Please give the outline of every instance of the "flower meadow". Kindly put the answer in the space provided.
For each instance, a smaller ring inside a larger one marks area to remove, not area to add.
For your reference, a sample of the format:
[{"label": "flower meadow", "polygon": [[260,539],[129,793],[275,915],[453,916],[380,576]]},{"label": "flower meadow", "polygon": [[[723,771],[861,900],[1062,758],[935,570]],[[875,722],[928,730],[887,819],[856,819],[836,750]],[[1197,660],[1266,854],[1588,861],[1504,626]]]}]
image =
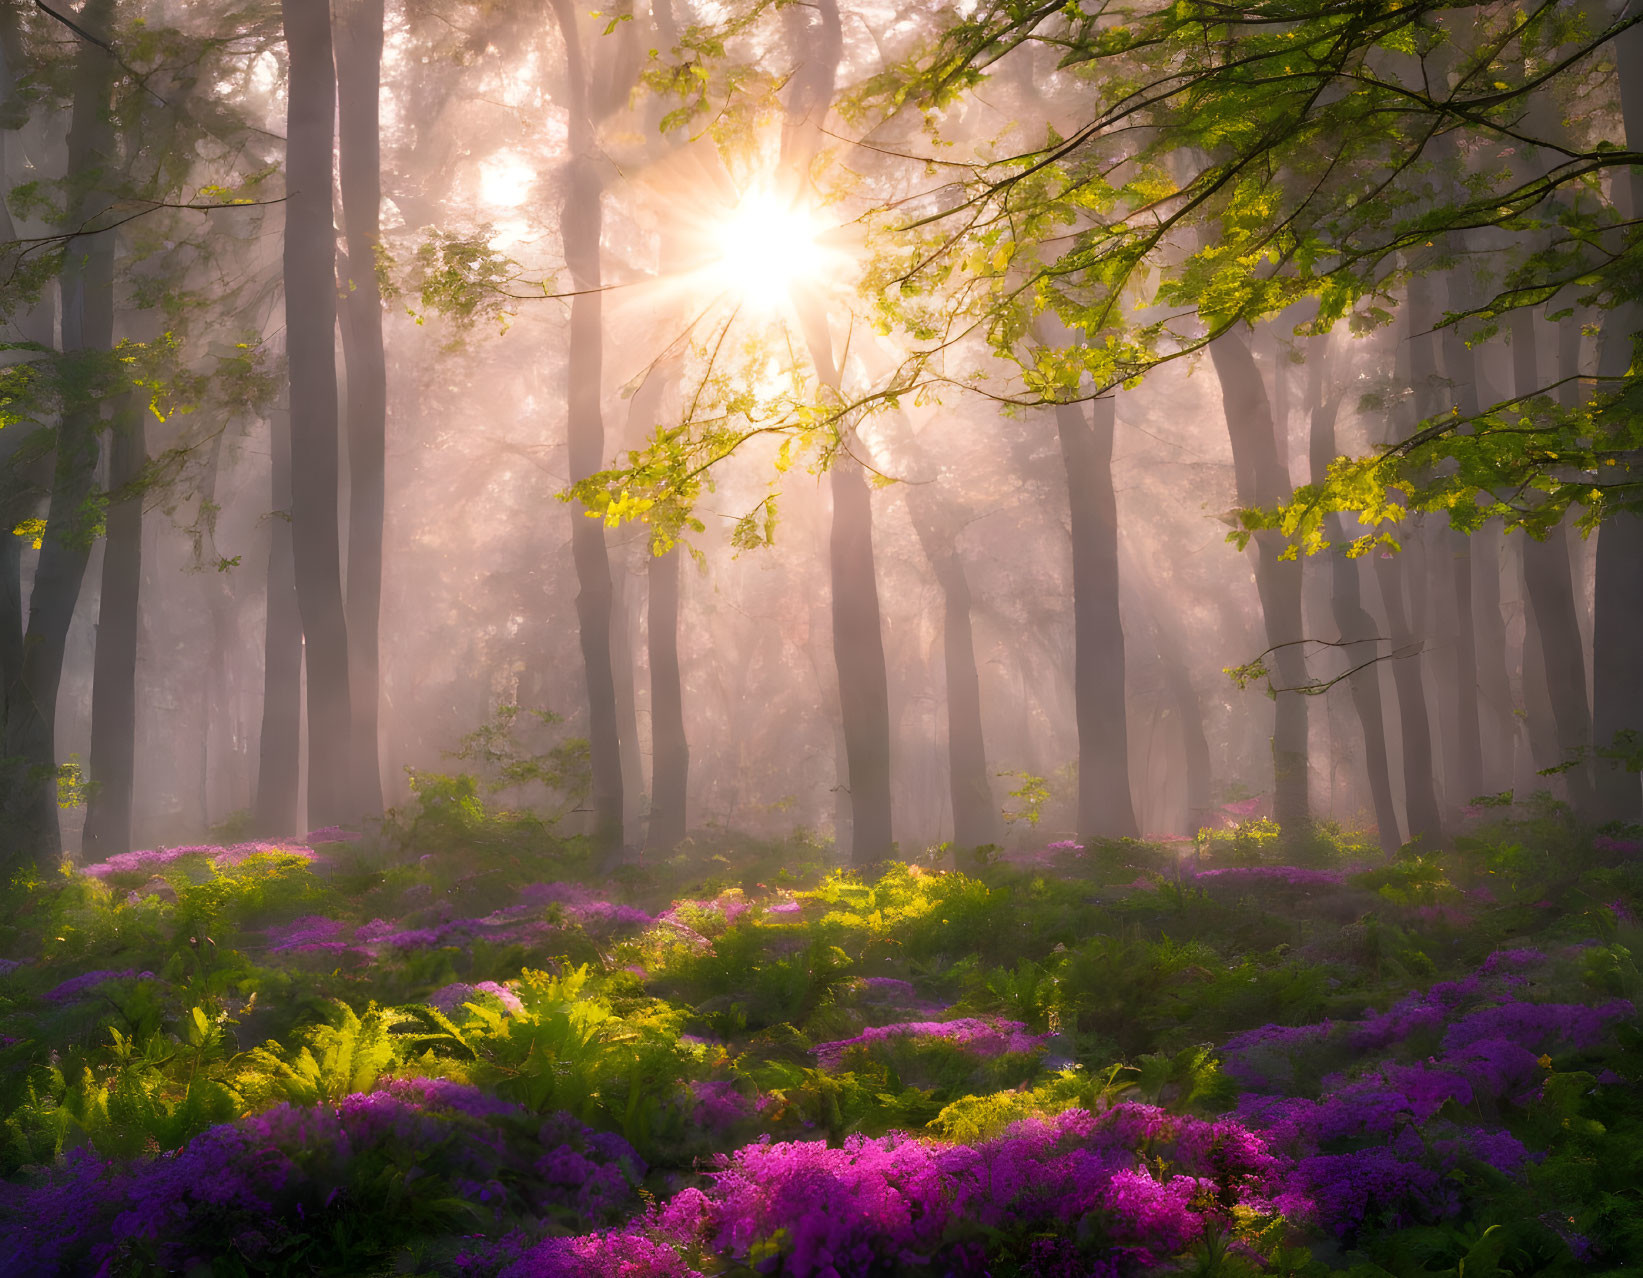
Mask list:
[{"label": "flower meadow", "polygon": [[762,845],[728,836],[597,878],[581,843],[472,812],[469,825],[399,813],[364,838],[329,829],[300,840],[140,851],[10,889],[0,931],[0,1275],[428,1274],[479,1278],[901,1275],[1614,1275],[1643,1273],[1643,1051],[1636,952],[1643,871],[1631,833],[1583,830],[1545,803],[1495,813],[1448,851],[1383,859],[1328,827],[1286,841],[1265,821],[1188,843],[1059,844],[959,871],[934,861],[845,874],[809,839]]}]

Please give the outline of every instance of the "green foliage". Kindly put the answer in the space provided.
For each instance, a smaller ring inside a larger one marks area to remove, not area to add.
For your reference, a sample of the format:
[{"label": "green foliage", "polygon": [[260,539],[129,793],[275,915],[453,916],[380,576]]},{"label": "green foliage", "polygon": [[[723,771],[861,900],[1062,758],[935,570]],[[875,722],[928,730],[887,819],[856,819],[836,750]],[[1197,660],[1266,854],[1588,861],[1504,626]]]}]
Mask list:
[{"label": "green foliage", "polygon": [[945,1106],[928,1125],[933,1132],[957,1142],[971,1143],[996,1137],[1014,1122],[1033,1117],[1049,1117],[1073,1107],[1099,1112],[1124,1097],[1135,1085],[1133,1067],[1118,1064],[1101,1070],[1063,1069],[1031,1089],[998,1091],[987,1095],[968,1095]]},{"label": "green foliage", "polygon": [[423,852],[439,850],[481,850],[491,853],[528,853],[576,864],[586,856],[574,840],[563,839],[553,832],[551,821],[531,809],[488,809],[480,793],[480,779],[472,774],[444,774],[412,770],[409,775],[415,802],[411,811],[394,809],[385,814],[381,835],[390,846]]},{"label": "green foliage", "polygon": [[[490,246],[496,230],[487,224],[468,234],[438,229],[429,230],[413,253],[402,279],[395,277],[394,262],[387,249],[379,244],[375,267],[385,300],[411,294],[423,309],[406,308],[419,325],[425,322],[425,313],[438,313],[451,321],[452,333],[445,346],[448,351],[460,350],[477,323],[495,323],[505,335],[521,297],[532,296],[532,292],[515,292],[513,286],[519,283],[519,264]],[[547,297],[552,285],[544,280],[534,292]]]},{"label": "green foliage", "polygon": [[325,1006],[325,1019],[300,1032],[294,1048],[267,1045],[248,1052],[236,1080],[239,1089],[258,1109],[278,1098],[307,1105],[336,1101],[352,1093],[370,1091],[375,1082],[400,1059],[400,1043],[393,1033],[394,1015],[372,1003],[361,1016],[343,1002],[333,1000]]},{"label": "green foliage", "polygon": [[564,722],[561,716],[549,711],[502,703],[487,722],[462,738],[452,757],[481,766],[491,792],[497,792],[537,785],[558,796],[558,807],[562,812],[586,800],[591,791],[591,770],[586,739],[574,738],[550,745],[526,737],[540,737],[540,729]]},{"label": "green foliage", "polygon": [[1021,784],[1007,792],[1009,797],[1018,801],[1020,807],[1014,811],[1007,809],[1003,812],[1006,821],[1012,823],[1023,820],[1031,827],[1036,827],[1042,814],[1043,807],[1052,797],[1047,779],[1024,771],[999,772],[997,775],[1015,778]]},{"label": "green foliage", "polygon": [[1231,830],[1207,827],[1199,828],[1194,839],[1200,858],[1231,866],[1248,867],[1271,862],[1278,847],[1281,831],[1275,822],[1267,818],[1253,818],[1238,822]]}]

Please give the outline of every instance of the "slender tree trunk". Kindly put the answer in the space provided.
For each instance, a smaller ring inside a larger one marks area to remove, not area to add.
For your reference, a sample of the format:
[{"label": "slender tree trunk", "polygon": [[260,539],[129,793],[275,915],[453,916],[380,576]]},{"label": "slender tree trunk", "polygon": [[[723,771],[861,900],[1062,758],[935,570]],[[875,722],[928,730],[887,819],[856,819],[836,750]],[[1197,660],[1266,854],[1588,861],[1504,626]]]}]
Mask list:
[{"label": "slender tree trunk", "polygon": [[881,419],[891,432],[890,445],[904,467],[923,481],[907,487],[906,497],[910,521],[943,596],[943,658],[948,729],[948,785],[954,825],[953,845],[962,851],[999,843],[1001,836],[999,812],[988,778],[978,670],[972,626],[972,597],[964,560],[957,547],[958,529],[953,512],[934,482],[934,470],[904,415],[897,411]]},{"label": "slender tree trunk", "polygon": [[[1599,751],[1627,744],[1624,734],[1632,733],[1631,749],[1643,744],[1643,547],[1643,514],[1621,513],[1608,516],[1598,531],[1593,644],[1594,704],[1594,745]],[[1636,822],[1643,818],[1643,792],[1639,774],[1617,758],[1598,756],[1594,769],[1596,816],[1598,820]],[[1643,28],[1633,26],[1617,42],[1622,111],[1629,146],[1643,145]],[[1606,320],[1600,345],[1599,372],[1605,379],[1623,377],[1632,363],[1632,342],[1643,325],[1643,306],[1634,301],[1611,314]],[[1643,217],[1643,174],[1634,168],[1616,183],[1617,202],[1626,218]],[[1635,462],[1626,478],[1636,481]]]},{"label": "slender tree trunk", "polygon": [[[570,95],[570,156],[561,217],[563,253],[577,295],[571,299],[568,404],[568,439],[571,479],[577,482],[603,467],[604,431],[601,408],[602,346],[601,260],[602,185],[596,166],[588,85],[574,9],[569,0],[551,0],[565,44]],[[594,844],[601,858],[618,857],[623,846],[623,782],[611,641],[612,582],[604,524],[572,507],[572,549],[579,587],[576,603],[589,702]]]},{"label": "slender tree trunk", "polygon": [[[1468,712],[1466,686],[1457,689],[1462,727],[1477,723],[1477,777],[1466,774],[1463,799],[1511,786],[1512,744],[1521,728],[1513,713],[1506,659],[1505,629],[1500,596],[1500,526],[1495,520],[1468,536],[1449,533],[1450,548],[1455,552],[1453,588],[1462,626],[1459,641],[1461,665],[1471,664],[1475,676],[1469,687],[1474,704]],[[1456,406],[1464,417],[1475,416],[1483,402],[1478,361],[1456,326],[1445,328],[1442,341],[1443,359]],[[1449,310],[1460,312],[1469,308],[1472,300],[1455,272],[1449,272]]]},{"label": "slender tree trunk", "polygon": [[[138,490],[117,498],[109,506],[95,651],[89,777],[95,787],[88,802],[81,852],[86,861],[100,860],[131,849],[136,733],[136,672],[139,626],[139,600],[142,575],[143,493]],[[129,403],[116,425],[110,449],[109,488],[117,496],[140,477],[147,456],[143,410]]]},{"label": "slender tree trunk", "polygon": [[[1594,739],[1597,750],[1629,747],[1633,752],[1643,745],[1643,660],[1639,656],[1640,637],[1643,633],[1643,516],[1628,513],[1608,516],[1599,530],[1594,628]],[[1623,759],[1599,756],[1595,762],[1595,818],[1601,821],[1636,822],[1643,818],[1643,792],[1638,771],[1628,769]]]},{"label": "slender tree trunk", "polygon": [[[1275,819],[1287,834],[1295,835],[1309,822],[1307,697],[1295,690],[1306,683],[1306,666],[1302,649],[1301,568],[1299,560],[1282,560],[1283,543],[1268,533],[1256,535],[1256,576],[1273,668],[1280,688],[1276,697],[1272,745]],[[1288,473],[1279,460],[1272,409],[1258,368],[1242,335],[1232,331],[1209,345],[1218,377],[1234,456],[1239,502],[1248,505],[1274,506],[1289,497]]]},{"label": "slender tree trunk", "polygon": [[[832,511],[829,547],[834,653],[838,676],[846,775],[839,779],[848,791],[850,860],[857,867],[871,867],[889,857],[893,851],[890,772],[891,755],[888,686],[873,549],[871,491],[851,449],[860,447],[852,428],[842,429],[841,449],[829,471]],[[785,107],[779,170],[794,181],[796,195],[804,184],[819,143],[842,52],[842,24],[836,0],[818,0],[818,23],[812,28],[802,7],[790,8],[788,22],[795,47],[809,53],[791,80]],[[820,381],[838,395],[842,385],[824,309],[816,298],[796,292],[793,299],[805,340]]]},{"label": "slender tree trunk", "polygon": [[383,805],[379,739],[379,637],[385,504],[386,376],[381,300],[376,271],[381,202],[379,105],[384,19],[384,0],[338,0],[335,28],[340,133],[339,177],[347,246],[342,315],[346,368],[348,473],[349,483],[346,605],[352,745],[355,763],[355,809],[360,816],[379,816]]},{"label": "slender tree trunk", "polygon": [[[67,254],[60,278],[62,346],[68,388],[59,425],[47,524],[32,589],[17,681],[5,694],[6,718],[0,754],[0,867],[30,860],[49,870],[62,854],[56,802],[55,715],[67,635],[80,590],[94,532],[85,519],[99,454],[100,398],[95,388],[113,341],[114,232],[105,232],[76,240],[77,251]],[[83,40],[75,57],[73,107],[68,138],[68,171],[95,184],[97,176],[110,176],[114,163],[114,140],[108,113],[115,63],[105,49]],[[114,12],[114,0],[88,0],[76,19],[90,31],[108,31]],[[96,220],[108,206],[108,196],[94,185],[69,219],[77,227]]]},{"label": "slender tree trunk", "polygon": [[336,345],[336,250],[332,216],[332,166],[336,96],[328,0],[288,0],[283,11],[289,52],[286,232],[284,258],[291,424],[292,532],[296,587],[303,629],[307,687],[309,824],[323,826],[356,820],[361,810],[356,798],[348,639],[341,579]]},{"label": "slender tree trunk", "polygon": [[[1423,631],[1437,636],[1437,644],[1428,648],[1444,695],[1439,705],[1445,793],[1451,816],[1482,791],[1482,748],[1479,713],[1476,638],[1473,623],[1469,536],[1433,522],[1420,529],[1427,543],[1426,580],[1432,605],[1431,622]],[[1438,365],[1439,339],[1431,331],[1440,317],[1430,277],[1416,273],[1408,287],[1410,369],[1417,415],[1422,421],[1439,413],[1448,403]],[[1448,368],[1449,380],[1465,395],[1474,395],[1468,359],[1464,365]]]},{"label": "slender tree trunk", "polygon": [[1078,739],[1077,829],[1080,840],[1138,836],[1129,772],[1123,629],[1120,614],[1117,512],[1111,469],[1116,400],[1109,395],[1093,402],[1091,417],[1078,405],[1056,405],[1055,414],[1068,488],[1072,550],[1074,629],[1074,700]]},{"label": "slender tree trunk", "polygon": [[1204,724],[1202,705],[1176,633],[1163,611],[1166,601],[1161,598],[1153,603],[1153,643],[1161,665],[1167,691],[1175,707],[1183,745],[1186,782],[1186,833],[1193,834],[1211,822],[1213,814],[1211,753]]},{"label": "slender tree trunk", "polygon": [[859,462],[841,452],[828,471],[833,507],[829,547],[833,603],[833,634],[848,764],[848,787],[851,803],[851,863],[859,868],[875,865],[892,856],[892,843],[888,685],[874,559],[870,490]]},{"label": "slender tree trunk", "polygon": [[[1578,813],[1590,814],[1594,801],[1589,753],[1592,739],[1592,721],[1587,695],[1584,652],[1577,615],[1564,526],[1559,524],[1542,541],[1526,536],[1522,546],[1525,588],[1530,607],[1529,624],[1534,625],[1561,763],[1572,763],[1564,774],[1570,803]],[[1533,314],[1525,309],[1513,313],[1512,338],[1515,390],[1518,395],[1527,395],[1540,388]],[[1559,370],[1561,376],[1576,370]],[[1529,656],[1526,649],[1526,680]]]},{"label": "slender tree trunk", "polygon": [[624,798],[624,827],[627,843],[642,847],[640,836],[644,820],[645,785],[638,727],[635,650],[631,641],[637,618],[636,594],[624,552],[619,552],[613,576],[611,648]]},{"label": "slender tree trunk", "polygon": [[296,589],[290,512],[291,494],[291,458],[290,415],[283,398],[271,414],[269,423],[272,466],[269,558],[267,568],[267,611],[264,640],[264,691],[260,735],[259,762],[254,811],[257,832],[276,837],[300,832],[298,805],[300,782],[302,628]]},{"label": "slender tree trunk", "polygon": [[1392,647],[1391,662],[1399,714],[1405,798],[1405,825],[1410,839],[1423,839],[1430,848],[1443,838],[1441,815],[1435,785],[1431,738],[1421,663],[1422,641],[1411,627],[1404,599],[1404,574],[1399,558],[1377,550],[1374,565]]},{"label": "slender tree trunk", "polygon": [[[1363,605],[1360,560],[1348,558],[1339,547],[1347,540],[1341,515],[1333,512],[1326,519],[1326,536],[1337,547],[1331,555],[1332,582],[1331,611],[1342,641],[1348,645],[1342,651],[1348,669],[1356,671],[1347,678],[1348,688],[1362,734],[1365,766],[1380,845],[1385,853],[1395,853],[1401,842],[1390,776],[1379,674],[1373,663],[1378,650],[1376,624]],[[1314,404],[1311,417],[1310,461],[1314,483],[1321,482],[1337,452],[1335,426],[1341,400],[1336,396]]]},{"label": "slender tree trunk", "polygon": [[652,799],[646,846],[650,852],[666,855],[686,838],[689,753],[684,720],[678,640],[678,622],[681,548],[674,546],[662,555],[652,555],[648,567],[648,632],[653,753],[652,770]]}]

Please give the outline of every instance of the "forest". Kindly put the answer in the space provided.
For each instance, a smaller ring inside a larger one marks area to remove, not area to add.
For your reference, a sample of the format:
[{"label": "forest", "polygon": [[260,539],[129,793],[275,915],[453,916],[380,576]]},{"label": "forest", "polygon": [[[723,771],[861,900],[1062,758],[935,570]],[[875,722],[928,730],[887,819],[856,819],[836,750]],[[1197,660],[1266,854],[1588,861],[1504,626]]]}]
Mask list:
[{"label": "forest", "polygon": [[1643,149],[1643,4],[1636,0],[957,0],[0,0],[0,1274],[497,1278],[1145,1278],[1622,1278],[1643,1268]]}]

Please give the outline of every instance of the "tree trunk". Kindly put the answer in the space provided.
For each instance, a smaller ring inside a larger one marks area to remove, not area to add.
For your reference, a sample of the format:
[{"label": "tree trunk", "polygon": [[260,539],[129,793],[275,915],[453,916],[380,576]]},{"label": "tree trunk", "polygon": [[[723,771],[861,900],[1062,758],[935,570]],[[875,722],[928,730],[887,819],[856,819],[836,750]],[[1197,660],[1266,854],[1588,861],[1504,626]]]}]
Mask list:
[{"label": "tree trunk", "polygon": [[352,746],[355,772],[355,810],[359,816],[380,816],[383,803],[379,739],[379,637],[385,504],[386,377],[381,300],[376,270],[381,197],[379,104],[384,20],[384,0],[339,0],[335,25],[340,134],[339,175],[347,248],[342,317],[346,371],[349,500],[345,615],[347,627]]},{"label": "tree trunk", "polygon": [[[62,349],[67,385],[57,439],[47,523],[30,598],[29,616],[16,682],[5,694],[6,720],[0,750],[0,867],[31,861],[49,871],[62,855],[56,798],[55,715],[67,635],[80,590],[94,532],[85,519],[99,454],[100,400],[95,388],[113,341],[114,232],[81,237],[66,256],[60,276]],[[68,172],[84,178],[109,173],[116,159],[108,106],[116,63],[104,49],[83,40],[74,59],[74,101],[68,137]],[[107,192],[92,187],[69,218],[75,227],[96,221],[108,206]],[[76,20],[91,31],[109,30],[115,0],[88,0]]]},{"label": "tree trunk", "polygon": [[[1584,651],[1577,615],[1564,525],[1560,524],[1542,540],[1526,536],[1522,547],[1526,596],[1530,605],[1528,624],[1535,626],[1540,659],[1556,735],[1560,764],[1570,765],[1564,774],[1570,803],[1578,813],[1589,814],[1593,808],[1592,772],[1588,755],[1592,740],[1592,720],[1587,697]],[[1536,335],[1532,311],[1520,310],[1512,313],[1512,339],[1515,394],[1527,395],[1539,389],[1540,381],[1535,347]],[[1575,369],[1559,370],[1560,375],[1571,375]]]},{"label": "tree trunk", "polygon": [[[1459,634],[1461,663],[1470,661],[1475,677],[1471,690],[1476,704],[1469,716],[1465,706],[1465,689],[1459,690],[1463,726],[1475,721],[1478,727],[1476,786],[1461,798],[1510,788],[1514,741],[1520,732],[1520,723],[1514,714],[1506,658],[1505,628],[1500,595],[1500,527],[1498,521],[1492,521],[1469,536],[1449,533],[1450,546],[1455,551],[1453,587],[1463,628],[1469,617],[1471,625]],[[1479,363],[1456,325],[1445,328],[1442,343],[1445,368],[1457,409],[1467,418],[1476,414],[1484,400]],[[1459,312],[1469,309],[1473,301],[1453,271],[1449,276],[1449,310]]]},{"label": "tree trunk", "polygon": [[[1482,748],[1478,691],[1476,637],[1473,620],[1470,536],[1434,522],[1423,528],[1428,543],[1427,574],[1434,623],[1428,630],[1437,634],[1438,681],[1448,693],[1440,704],[1445,792],[1451,814],[1482,792]],[[1417,273],[1408,285],[1410,368],[1417,415],[1423,420],[1437,415],[1449,402],[1438,366],[1439,340],[1431,331],[1440,317],[1430,278]],[[1457,339],[1445,345],[1448,381],[1476,411],[1475,388],[1471,378],[1470,351]],[[1462,361],[1455,347],[1468,356]]]},{"label": "tree trunk", "polygon": [[651,683],[652,761],[652,799],[646,845],[648,852],[666,855],[686,837],[689,752],[684,720],[678,641],[681,548],[674,546],[663,555],[650,557],[648,568],[648,651]]},{"label": "tree trunk", "polygon": [[[563,254],[577,296],[571,298],[568,403],[568,444],[570,472],[573,483],[591,475],[603,467],[604,431],[601,407],[602,347],[601,257],[602,185],[596,166],[588,80],[571,0],[551,0],[565,44],[570,97],[570,154],[561,221]],[[620,855],[623,845],[623,783],[611,640],[612,582],[603,522],[572,506],[572,548],[579,588],[576,603],[589,702],[594,846],[607,861]]]},{"label": "tree trunk", "polygon": [[873,550],[871,494],[860,463],[842,451],[828,471],[833,505],[829,546],[834,648],[843,718],[851,812],[851,864],[870,868],[892,855],[890,728],[887,677]]},{"label": "tree trunk", "polygon": [[291,448],[289,411],[283,402],[270,415],[270,447],[272,463],[270,532],[265,630],[264,694],[260,734],[259,763],[254,812],[257,832],[267,837],[279,837],[301,832],[298,809],[300,778],[302,627],[296,590],[290,514],[291,492]]},{"label": "tree trunk", "polygon": [[619,551],[613,574],[611,649],[624,799],[623,821],[626,841],[641,847],[640,833],[644,827],[645,781],[640,746],[636,684],[636,656],[632,639],[637,619],[637,594],[624,551]]},{"label": "tree trunk", "polygon": [[1204,723],[1202,705],[1179,641],[1177,629],[1168,624],[1164,606],[1168,601],[1160,597],[1153,605],[1153,643],[1161,665],[1166,688],[1175,708],[1183,745],[1186,782],[1186,833],[1193,836],[1214,818],[1211,755]]},{"label": "tree trunk", "polygon": [[[1302,649],[1301,568],[1299,560],[1282,560],[1283,541],[1270,532],[1256,535],[1256,576],[1268,643],[1279,688],[1276,697],[1272,746],[1275,818],[1287,835],[1298,834],[1310,819],[1308,799],[1308,711],[1306,695],[1294,690],[1306,683],[1306,665]],[[1209,345],[1219,380],[1234,458],[1239,503],[1272,507],[1288,498],[1290,485],[1287,472],[1279,459],[1272,409],[1258,368],[1241,333],[1229,332]]]},{"label": "tree trunk", "polygon": [[[850,861],[855,867],[872,867],[892,855],[892,834],[888,686],[873,549],[871,492],[851,448],[860,446],[851,427],[841,428],[841,447],[828,473],[832,507],[829,549],[834,655],[838,675],[845,767],[840,783],[848,791]],[[842,52],[842,23],[836,0],[818,0],[818,23],[812,28],[802,7],[789,9],[789,30],[796,49],[810,52],[792,78],[785,105],[779,169],[799,186],[805,182],[819,143]],[[834,355],[825,311],[816,299],[795,293],[793,300],[808,349],[822,383],[840,397],[841,379]]]},{"label": "tree trunk", "polygon": [[[1510,786],[1511,745],[1520,725],[1513,715],[1505,653],[1505,628],[1500,606],[1499,524],[1493,521],[1470,535],[1449,532],[1448,539],[1455,556],[1453,586],[1460,620],[1459,649],[1461,666],[1471,668],[1473,678],[1458,690],[1462,729],[1477,728],[1476,771],[1464,774],[1468,789],[1462,800]],[[1445,328],[1442,343],[1445,370],[1459,411],[1467,418],[1477,414],[1482,402],[1478,361],[1456,325]],[[1449,276],[1450,310],[1467,310],[1473,301],[1453,271]],[[1469,755],[1474,748],[1468,740],[1464,745]]]},{"label": "tree trunk", "polygon": [[[89,778],[93,784],[82,837],[82,857],[88,862],[131,850],[136,731],[136,671],[139,625],[139,599],[142,574],[143,494],[139,489],[111,502],[108,512],[95,652]],[[130,403],[116,425],[110,449],[109,488],[116,496],[140,477],[146,458],[143,408]]]},{"label": "tree trunk", "polygon": [[1094,401],[1092,417],[1079,405],[1057,404],[1055,414],[1068,488],[1072,550],[1074,631],[1074,697],[1078,742],[1077,833],[1081,840],[1138,836],[1129,773],[1123,629],[1120,614],[1117,513],[1111,471],[1116,400],[1110,395]]},{"label": "tree trunk", "polygon": [[[1326,519],[1326,537],[1337,547],[1331,554],[1332,583],[1331,611],[1342,642],[1348,645],[1342,650],[1347,669],[1356,671],[1346,681],[1362,734],[1365,766],[1381,849],[1389,855],[1397,850],[1401,842],[1390,777],[1379,673],[1374,661],[1378,651],[1376,624],[1363,605],[1360,560],[1348,558],[1340,547],[1347,540],[1341,514],[1332,512]],[[1312,406],[1310,456],[1313,483],[1321,482],[1337,452],[1335,426],[1341,398],[1335,396]]]},{"label": "tree trunk", "polygon": [[309,825],[324,826],[355,820],[359,816],[354,761],[348,638],[341,581],[336,343],[336,252],[332,213],[332,161],[336,96],[329,5],[325,0],[288,0],[283,12],[290,62],[288,100],[285,271],[292,466],[292,532],[296,588],[303,628],[307,687]]},{"label": "tree trunk", "polygon": [[[1643,514],[1623,513],[1608,516],[1598,531],[1593,638],[1594,744],[1599,751],[1625,744],[1624,733],[1633,733],[1632,750],[1643,744],[1643,583]],[[1636,822],[1643,818],[1643,791],[1638,774],[1616,758],[1597,757],[1594,768],[1595,816],[1598,820]],[[1634,150],[1643,144],[1643,28],[1634,25],[1619,37],[1616,46],[1622,112],[1627,142]],[[1643,306],[1634,300],[1606,318],[1600,346],[1599,373],[1606,378],[1623,377],[1632,362],[1633,340],[1643,325]],[[1615,182],[1616,201],[1624,218],[1643,217],[1643,171],[1633,168]],[[1630,463],[1625,478],[1637,482],[1636,463]]]},{"label": "tree trunk", "polygon": [[943,656],[948,732],[948,784],[954,824],[953,844],[963,852],[1000,842],[1000,816],[988,778],[978,670],[971,617],[972,598],[964,560],[957,547],[958,530],[954,514],[935,486],[934,470],[904,415],[894,410],[881,419],[890,432],[890,448],[901,456],[899,463],[921,481],[908,486],[905,492],[910,521],[943,596]]}]

